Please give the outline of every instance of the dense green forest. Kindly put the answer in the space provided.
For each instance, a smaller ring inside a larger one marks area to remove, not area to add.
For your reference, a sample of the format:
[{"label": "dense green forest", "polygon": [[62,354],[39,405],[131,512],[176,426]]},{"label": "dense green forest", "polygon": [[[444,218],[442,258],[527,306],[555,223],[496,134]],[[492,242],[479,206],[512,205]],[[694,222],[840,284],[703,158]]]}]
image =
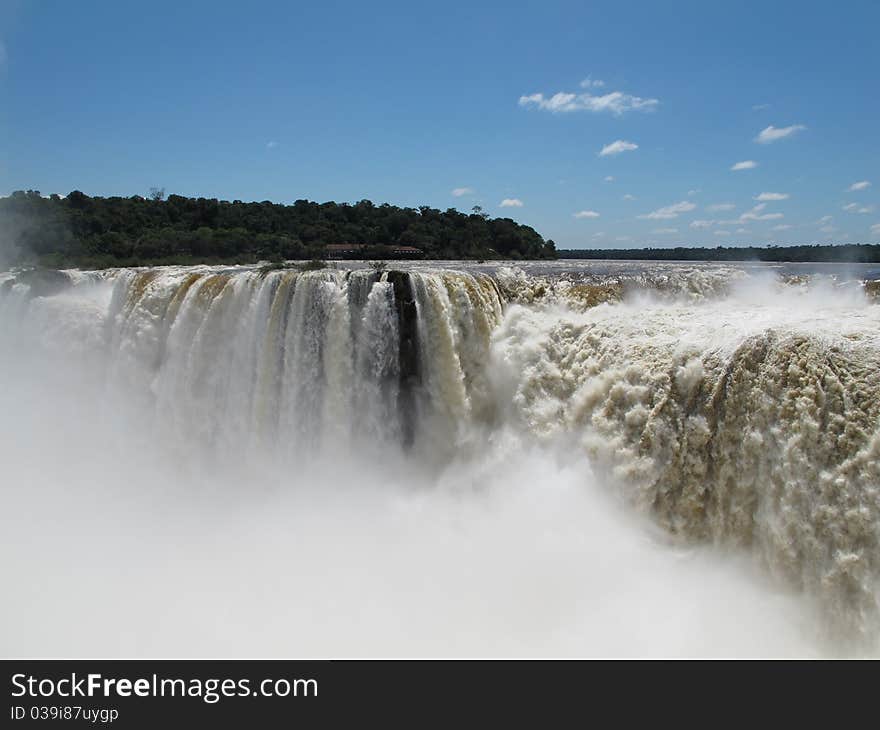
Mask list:
[{"label": "dense green forest", "polygon": [[880,245],[864,244],[848,244],[844,245],[810,245],[754,247],[722,247],[710,248],[696,247],[628,249],[586,249],[558,250],[558,259],[601,259],[687,261],[736,261],[880,263]]},{"label": "dense green forest", "polygon": [[114,266],[171,263],[251,263],[262,260],[325,259],[328,245],[364,244],[358,255],[364,258],[396,258],[395,247],[412,246],[420,251],[407,253],[407,258],[444,259],[522,259],[555,258],[555,245],[531,228],[507,218],[491,218],[477,207],[469,215],[453,209],[442,211],[428,207],[403,208],[386,204],[376,205],[366,200],[353,204],[299,200],[291,205],[182,197],[153,190],[148,197],[91,197],[79,191],[44,197],[37,191],[18,191],[0,201],[0,263],[34,263],[57,268],[76,266],[94,268]]},{"label": "dense green forest", "polygon": [[[441,259],[531,259],[546,258],[642,260],[812,262],[880,262],[880,245],[861,244],[748,247],[556,250],[553,240],[545,240],[535,230],[507,218],[491,218],[478,207],[468,214],[452,209],[442,211],[428,207],[405,208],[363,200],[355,204],[299,200],[291,205],[182,197],[153,190],[149,196],[113,197],[90,197],[78,191],[45,197],[37,191],[18,191],[0,201],[0,265],[37,264],[53,268],[204,263],[253,263],[259,261],[322,259],[333,254],[326,248],[348,244],[363,246],[345,258],[383,259],[406,258]],[[419,251],[403,251],[401,247],[413,247]]]}]

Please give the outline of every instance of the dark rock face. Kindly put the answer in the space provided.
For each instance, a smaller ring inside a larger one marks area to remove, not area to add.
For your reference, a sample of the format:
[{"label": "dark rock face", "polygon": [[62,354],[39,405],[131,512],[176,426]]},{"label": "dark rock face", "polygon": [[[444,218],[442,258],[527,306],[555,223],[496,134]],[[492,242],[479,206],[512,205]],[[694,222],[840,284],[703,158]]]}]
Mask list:
[{"label": "dark rock face", "polygon": [[409,273],[400,271],[388,271],[387,278],[393,285],[396,309],[398,318],[400,341],[399,359],[400,395],[399,399],[400,419],[403,431],[403,445],[408,448],[413,442],[415,434],[416,416],[416,394],[421,385],[421,378],[419,362],[418,323],[418,314]]}]

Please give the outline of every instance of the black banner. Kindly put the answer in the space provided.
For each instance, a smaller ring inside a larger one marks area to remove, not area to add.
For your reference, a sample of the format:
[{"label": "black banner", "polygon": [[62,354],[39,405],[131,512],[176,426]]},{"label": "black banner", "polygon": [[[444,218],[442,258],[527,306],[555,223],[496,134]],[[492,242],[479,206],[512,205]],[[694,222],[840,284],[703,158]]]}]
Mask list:
[{"label": "black banner", "polygon": [[[7,701],[2,724],[6,727],[54,726],[59,728],[96,727],[126,728],[193,727],[277,727],[308,722],[309,727],[352,723],[393,721],[416,727],[440,721],[468,726],[475,721],[528,720],[541,726],[565,724],[593,724],[609,714],[622,722],[644,721],[693,725],[708,721],[707,710],[718,719],[754,722],[757,713],[766,721],[775,713],[789,721],[799,714],[809,714],[813,720],[832,699],[834,683],[828,681],[827,664],[804,662],[735,662],[438,661],[100,660],[3,660]],[[855,681],[835,665],[838,685],[846,685],[850,712],[856,710],[859,695],[867,702],[872,695],[865,672]]]}]

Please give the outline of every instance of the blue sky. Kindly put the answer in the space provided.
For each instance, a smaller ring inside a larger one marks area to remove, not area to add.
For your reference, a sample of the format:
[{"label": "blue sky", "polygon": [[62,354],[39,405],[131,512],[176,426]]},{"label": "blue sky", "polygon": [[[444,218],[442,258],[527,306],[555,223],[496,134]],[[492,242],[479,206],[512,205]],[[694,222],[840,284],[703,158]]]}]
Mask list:
[{"label": "blue sky", "polygon": [[106,2],[66,3],[43,0],[3,0],[0,4],[0,195],[22,187],[63,194],[75,188],[94,195],[145,194],[154,185],[182,195],[288,202],[298,199],[386,202],[468,210],[475,205],[533,226],[562,247],[602,247],[880,241],[880,57],[877,52],[879,2],[627,2],[431,3]]}]

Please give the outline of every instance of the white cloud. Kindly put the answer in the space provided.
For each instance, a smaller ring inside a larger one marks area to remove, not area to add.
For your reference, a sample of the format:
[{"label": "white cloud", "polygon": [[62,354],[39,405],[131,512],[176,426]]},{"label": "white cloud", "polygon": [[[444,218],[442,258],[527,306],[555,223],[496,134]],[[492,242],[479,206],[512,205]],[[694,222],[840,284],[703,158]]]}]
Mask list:
[{"label": "white cloud", "polygon": [[614,177],[609,175],[604,178],[604,182],[614,182],[615,180],[615,178]]},{"label": "white cloud", "polygon": [[731,166],[730,170],[735,171],[753,169],[757,167],[758,163],[752,160],[747,160],[738,162]]},{"label": "white cloud", "polygon": [[454,188],[451,192],[452,197],[461,197],[471,195],[475,193],[474,189],[467,187],[460,187]]},{"label": "white cloud", "polygon": [[767,127],[758,134],[754,141],[763,144],[771,143],[791,136],[796,133],[808,129],[805,125],[798,124],[776,129],[773,125]]},{"label": "white cloud", "polygon": [[753,105],[751,110],[757,111],[764,110],[770,107],[770,104],[766,103],[762,104]]},{"label": "white cloud", "polygon": [[874,235],[880,236],[880,223],[876,223],[871,226],[871,233]]},{"label": "white cloud", "polygon": [[729,236],[731,235],[730,231],[724,230],[716,230],[715,232],[714,230],[714,235],[719,236]]},{"label": "white cloud", "polygon": [[823,224],[827,223],[831,221],[833,217],[830,215],[826,215],[822,217],[817,221],[817,224]]},{"label": "white cloud", "polygon": [[279,145],[278,144],[275,140],[267,142],[266,147],[268,149],[273,149]]},{"label": "white cloud", "polygon": [[751,231],[748,229],[744,228],[740,228],[735,231],[735,233],[740,234],[749,234]]},{"label": "white cloud", "polygon": [[678,217],[679,214],[694,210],[697,206],[693,203],[688,201],[681,201],[681,202],[668,206],[660,208],[649,213],[637,217],[647,219],[672,219]]},{"label": "white cloud", "polygon": [[592,237],[595,238],[603,237],[606,234],[603,232],[595,232]]},{"label": "white cloud", "polygon": [[690,223],[690,227],[697,230],[702,229],[707,229],[711,227],[715,224],[715,220],[695,220]]},{"label": "white cloud", "polygon": [[580,219],[597,218],[601,216],[598,212],[591,210],[583,210],[572,214],[576,219]]},{"label": "white cloud", "polygon": [[790,195],[786,193],[763,192],[754,198],[754,199],[758,201],[780,201],[788,199]]},{"label": "white cloud", "polygon": [[860,206],[856,203],[850,203],[842,206],[842,210],[849,212],[860,214],[869,214],[875,211],[875,207],[872,205],[864,206]]},{"label": "white cloud", "polygon": [[769,214],[755,215],[757,216],[749,215],[745,215],[741,216],[740,221],[752,220],[776,220],[784,218],[784,214],[780,213],[767,213]]},{"label": "white cloud", "polygon": [[617,140],[609,144],[605,145],[599,153],[599,156],[603,156],[616,155],[626,151],[630,151],[638,149],[638,145],[632,142],[621,140]]},{"label": "white cloud", "polygon": [[622,196],[622,200],[631,201],[636,200],[636,197],[628,193]]},{"label": "white cloud", "polygon": [[732,203],[720,203],[707,206],[706,210],[713,212],[720,211],[727,211],[735,209],[736,206]]},{"label": "white cloud", "polygon": [[693,189],[688,191],[687,195],[690,197],[694,196],[700,193],[702,191],[699,189]]},{"label": "white cloud", "polygon": [[678,233],[678,228],[660,228],[652,230],[652,234],[657,234],[661,235],[666,234],[673,234]]},{"label": "white cloud", "polygon": [[533,107],[554,113],[579,111],[608,112],[618,116],[630,111],[653,111],[660,101],[652,98],[642,98],[618,91],[614,91],[603,95],[594,95],[588,92],[579,93],[559,92],[548,97],[541,93],[520,96],[518,104],[524,107]]},{"label": "white cloud", "polygon": [[752,208],[751,210],[744,213],[740,216],[739,220],[740,224],[750,220],[774,220],[784,218],[784,214],[780,213],[761,213],[766,207],[766,203],[759,203]]},{"label": "white cloud", "polygon": [[595,80],[589,77],[580,82],[581,88],[601,88],[605,86],[605,82],[601,80],[595,79]]},{"label": "white cloud", "polygon": [[626,242],[631,240],[631,237],[627,236],[619,236],[614,240],[621,242]]},{"label": "white cloud", "polygon": [[792,228],[792,226],[788,224],[780,224],[775,226],[774,226],[770,229],[773,231],[783,231],[788,230]]},{"label": "white cloud", "polygon": [[853,192],[865,190],[871,186],[871,182],[866,180],[853,183],[847,190],[849,192]]},{"label": "white cloud", "polygon": [[505,198],[500,202],[499,207],[505,208],[508,207],[514,207],[518,208],[523,207],[523,203],[520,199],[514,198]]},{"label": "white cloud", "polygon": [[827,225],[829,226],[824,226],[819,230],[825,233],[832,233],[837,229],[833,226]]}]

